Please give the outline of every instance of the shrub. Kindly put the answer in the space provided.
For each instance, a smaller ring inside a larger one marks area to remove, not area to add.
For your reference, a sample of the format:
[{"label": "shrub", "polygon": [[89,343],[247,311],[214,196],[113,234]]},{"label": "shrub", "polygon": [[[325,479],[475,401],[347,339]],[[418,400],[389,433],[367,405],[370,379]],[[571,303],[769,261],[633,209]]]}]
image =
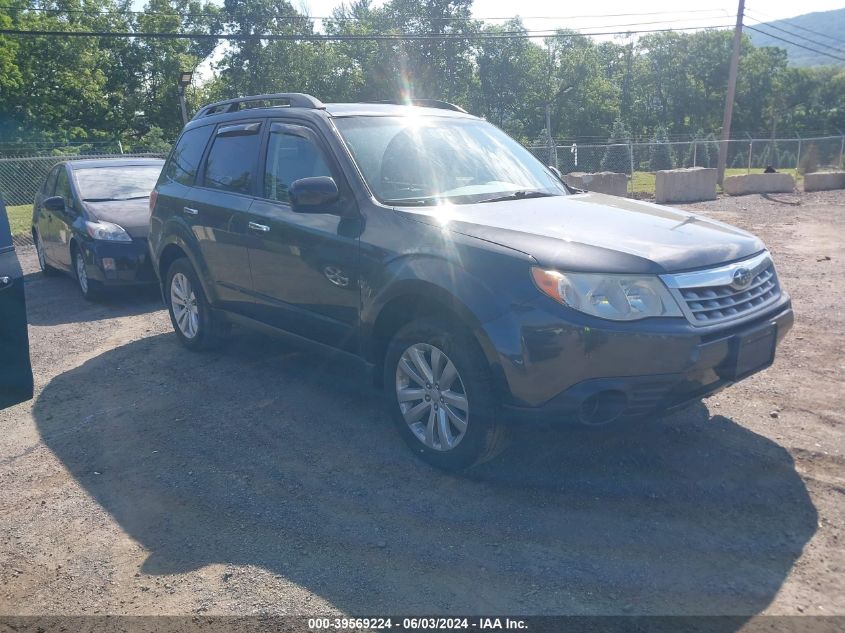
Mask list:
[{"label": "shrub", "polygon": [[819,152],[818,147],[814,144],[810,144],[802,153],[799,164],[799,172],[803,174],[811,173],[819,170]]}]

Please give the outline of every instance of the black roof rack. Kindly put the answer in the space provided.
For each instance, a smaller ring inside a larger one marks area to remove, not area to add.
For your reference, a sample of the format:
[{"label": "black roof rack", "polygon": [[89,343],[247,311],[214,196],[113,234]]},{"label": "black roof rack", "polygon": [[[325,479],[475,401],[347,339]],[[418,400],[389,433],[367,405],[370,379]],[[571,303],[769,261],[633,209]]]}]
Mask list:
[{"label": "black roof rack", "polygon": [[467,113],[467,111],[457,105],[441,100],[421,98],[405,100],[386,100],[375,102],[377,103],[401,105],[409,105],[413,106],[434,108]]},{"label": "black roof rack", "polygon": [[261,107],[295,107],[313,109],[325,109],[325,105],[313,96],[302,93],[274,93],[241,97],[217,102],[204,106],[195,114],[192,120],[212,115],[237,111],[241,108],[241,104],[260,102],[279,102],[275,105]]}]

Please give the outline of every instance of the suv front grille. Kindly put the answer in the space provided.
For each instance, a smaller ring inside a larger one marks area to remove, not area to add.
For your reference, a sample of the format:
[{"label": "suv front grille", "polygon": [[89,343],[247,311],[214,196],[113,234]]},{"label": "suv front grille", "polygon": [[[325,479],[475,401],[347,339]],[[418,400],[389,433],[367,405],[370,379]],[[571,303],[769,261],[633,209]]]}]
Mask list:
[{"label": "suv front grille", "polygon": [[687,319],[694,325],[712,325],[749,315],[775,302],[780,297],[781,292],[774,266],[766,252],[751,259],[708,270],[661,276],[679,303]]}]

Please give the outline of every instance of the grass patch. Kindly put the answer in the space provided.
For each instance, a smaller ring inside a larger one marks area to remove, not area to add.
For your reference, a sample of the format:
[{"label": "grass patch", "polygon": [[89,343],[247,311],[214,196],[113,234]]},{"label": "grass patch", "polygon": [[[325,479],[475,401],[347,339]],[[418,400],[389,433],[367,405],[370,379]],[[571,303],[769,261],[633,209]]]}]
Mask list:
[{"label": "grass patch", "polygon": [[[654,195],[656,177],[654,172],[646,172],[638,171],[633,174],[632,184],[633,184],[633,192]],[[725,171],[725,177],[740,175],[747,175],[749,172],[746,168],[727,168]],[[791,174],[795,180],[796,185],[802,181],[803,177],[796,169],[779,169],[778,172]],[[764,168],[754,168],[749,173],[764,173]]]},{"label": "grass patch", "polygon": [[30,204],[16,206],[6,207],[7,214],[11,227],[11,231],[13,236],[30,233],[32,224],[31,225],[33,208]]}]

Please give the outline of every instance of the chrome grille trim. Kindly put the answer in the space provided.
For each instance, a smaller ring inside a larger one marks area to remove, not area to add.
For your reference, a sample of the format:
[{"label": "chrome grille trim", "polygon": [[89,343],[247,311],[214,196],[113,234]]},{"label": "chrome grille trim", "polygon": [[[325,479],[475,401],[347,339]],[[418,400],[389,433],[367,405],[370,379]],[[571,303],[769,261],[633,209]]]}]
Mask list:
[{"label": "chrome grille trim", "polygon": [[[675,298],[690,323],[699,326],[718,324],[749,315],[763,309],[777,301],[782,294],[775,269],[769,253],[765,251],[755,257],[715,268],[685,273],[668,274],[660,276]],[[734,276],[749,278],[748,284],[742,285]]]}]

